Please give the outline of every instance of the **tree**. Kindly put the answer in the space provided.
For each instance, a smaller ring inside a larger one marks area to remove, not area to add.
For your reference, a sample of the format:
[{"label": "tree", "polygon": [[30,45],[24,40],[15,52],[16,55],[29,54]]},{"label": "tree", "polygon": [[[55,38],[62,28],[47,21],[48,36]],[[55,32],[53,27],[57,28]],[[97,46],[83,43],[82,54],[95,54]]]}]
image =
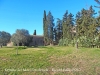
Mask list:
[{"label": "tree", "polygon": [[36,31],[35,29],[33,35],[36,35]]},{"label": "tree", "polygon": [[11,41],[15,43],[15,45],[16,43],[18,47],[20,42],[21,43],[23,43],[21,44],[25,46],[25,44],[29,43],[30,38],[30,34],[29,34],[28,30],[22,29],[18,29],[17,28],[16,33],[13,34],[11,38]]},{"label": "tree", "polygon": [[80,32],[82,20],[81,12],[78,12],[76,15],[76,20],[75,18],[76,24],[76,33],[77,31],[76,37],[77,39],[80,35],[81,36]]},{"label": "tree", "polygon": [[49,41],[48,34],[48,27],[47,20],[46,11],[44,9],[44,13],[43,22],[43,28],[44,40],[44,44],[47,45],[48,45]]},{"label": "tree", "polygon": [[10,33],[4,31],[0,31],[0,43],[2,48],[2,45],[6,45],[10,40],[11,36]]},{"label": "tree", "polygon": [[63,22],[63,38],[69,38],[67,39],[72,40],[73,39],[72,34],[73,36],[72,32],[72,29],[74,25],[74,20],[73,16],[74,16],[71,12],[69,15],[67,10],[65,14],[64,13]]},{"label": "tree", "polygon": [[17,46],[16,53],[18,56],[18,47],[20,43],[25,46],[26,44],[30,42],[31,37],[28,31],[29,30],[22,29],[18,29],[17,28],[16,33],[13,34],[11,38],[11,41],[15,43]]},{"label": "tree", "polygon": [[[84,9],[82,9],[80,13],[79,11],[76,15],[76,21],[77,29],[76,27],[77,31],[77,39],[81,39],[81,41],[80,43],[84,43],[82,45],[86,46],[90,46],[91,44],[92,43],[93,43],[92,39],[93,41],[94,39],[97,34],[97,28],[96,30],[97,26],[97,22],[94,16],[96,14],[91,5],[90,8],[88,10]],[[83,38],[82,40],[81,37],[85,37],[85,41]],[[88,40],[91,40],[91,42],[90,44],[90,41]],[[88,45],[85,44],[88,43]]]},{"label": "tree", "polygon": [[67,38],[68,34],[67,33],[68,28],[67,24],[68,26],[67,22],[68,16],[68,11],[66,11],[63,17],[63,23],[62,21],[63,31],[63,38]]},{"label": "tree", "polygon": [[48,39],[50,44],[53,44],[54,37],[53,33],[54,27],[54,22],[53,24],[54,19],[50,11],[49,12],[46,18],[47,18],[47,25],[48,29],[47,27],[48,31]]},{"label": "tree", "polygon": [[79,31],[81,27],[82,20],[81,16],[81,12],[78,12],[76,15],[76,20],[75,18],[76,26],[76,33],[75,42],[73,43],[76,43],[76,48],[78,48],[78,39],[80,36]]},{"label": "tree", "polygon": [[20,42],[17,37],[19,35],[15,33],[11,36],[11,40],[14,44],[19,45],[19,41]]},{"label": "tree", "polygon": [[[92,7],[91,5],[90,8],[88,10],[84,9],[82,9],[80,13],[79,11],[76,16],[76,21],[77,29],[78,37],[81,36],[85,36],[89,37],[91,35],[89,34],[93,35],[92,34],[95,33],[96,26],[96,22],[94,17],[95,13],[95,12]],[[95,31],[91,34],[91,32],[92,31],[94,30]]]},{"label": "tree", "polygon": [[55,28],[54,28],[55,40],[57,44],[62,37],[63,32],[62,29],[62,19],[61,21],[58,17],[57,20],[57,22]]},{"label": "tree", "polygon": [[71,12],[68,16],[67,23],[68,23],[67,27],[68,25],[68,32],[69,36],[68,34],[68,39],[73,40],[74,36],[73,35],[73,29],[72,31],[74,24],[74,20],[73,16],[74,16]]}]

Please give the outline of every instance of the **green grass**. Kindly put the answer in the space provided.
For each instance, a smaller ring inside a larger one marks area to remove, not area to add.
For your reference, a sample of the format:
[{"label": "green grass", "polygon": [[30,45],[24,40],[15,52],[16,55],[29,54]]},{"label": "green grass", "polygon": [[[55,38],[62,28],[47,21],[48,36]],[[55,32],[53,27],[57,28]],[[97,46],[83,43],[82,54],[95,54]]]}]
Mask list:
[{"label": "green grass", "polygon": [[0,75],[100,75],[100,49],[94,48],[81,48],[77,49],[74,47],[62,47],[54,46],[56,47],[50,46],[46,47],[32,48],[25,48],[19,47],[18,53],[20,54],[16,55],[16,49],[15,47],[9,48],[6,47],[0,48]]}]

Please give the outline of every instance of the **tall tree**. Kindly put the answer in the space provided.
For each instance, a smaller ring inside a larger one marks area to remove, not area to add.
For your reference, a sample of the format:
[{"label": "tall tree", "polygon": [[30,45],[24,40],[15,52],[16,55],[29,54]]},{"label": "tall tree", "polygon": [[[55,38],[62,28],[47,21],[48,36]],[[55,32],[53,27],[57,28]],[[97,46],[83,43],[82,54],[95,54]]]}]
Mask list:
[{"label": "tall tree", "polygon": [[67,35],[68,25],[67,27],[68,23],[67,25],[68,13],[68,9],[63,16],[63,20],[62,24],[63,28],[63,38],[67,38],[68,34]]},{"label": "tall tree", "polygon": [[89,23],[89,17],[90,19],[89,15],[88,10],[82,9],[80,13],[79,11],[76,16],[76,20],[77,28],[77,32],[79,36],[87,36],[88,28],[90,24]]},{"label": "tall tree", "polygon": [[78,12],[76,15],[76,20],[75,18],[76,26],[76,33],[77,31],[76,35],[77,39],[80,35],[81,24],[82,22],[81,12]]},{"label": "tall tree", "polygon": [[62,37],[63,32],[62,29],[62,19],[61,21],[58,17],[57,20],[57,21],[55,29],[55,35],[56,33],[55,37],[57,44],[59,41]]},{"label": "tall tree", "polygon": [[96,29],[98,25],[97,24],[96,18],[93,16],[96,14],[95,11],[91,5],[88,11],[89,17],[88,15],[88,20],[89,24],[88,22],[89,26],[88,36],[89,38],[89,34],[91,38],[92,36],[94,39],[95,35],[96,37],[97,31]]},{"label": "tall tree", "polygon": [[63,20],[63,24],[62,22],[63,26],[63,38],[64,38],[72,39],[72,32],[71,34],[72,30],[71,32],[73,25],[74,27],[74,19],[72,13],[68,14],[68,11],[67,10],[66,13],[64,15]]},{"label": "tall tree", "polygon": [[44,13],[43,22],[43,28],[44,40],[44,44],[47,45],[49,40],[48,35],[48,27],[47,20],[46,11],[44,9]]},{"label": "tall tree", "polygon": [[53,33],[54,27],[54,19],[50,11],[49,12],[47,16],[47,20],[48,32],[48,36],[50,44],[53,44],[54,37]]},{"label": "tall tree", "polygon": [[[93,8],[92,7],[91,5],[90,8],[88,10],[84,9],[82,9],[80,13],[79,11],[76,16],[76,20],[77,30],[78,37],[77,35],[77,38],[85,37],[84,38],[83,40],[82,39],[80,40],[83,41],[84,41],[84,45],[86,42],[87,41],[88,43],[90,39],[91,40],[95,38],[97,32],[96,27],[97,27],[97,23],[95,18],[94,15],[96,14]],[[87,40],[84,40],[84,39],[88,39],[88,41]]]},{"label": "tall tree", "polygon": [[74,38],[72,29],[73,29],[74,24],[74,20],[73,16],[74,16],[71,12],[68,16],[67,22],[68,24],[68,32],[69,36],[68,34],[68,39],[72,40]]}]

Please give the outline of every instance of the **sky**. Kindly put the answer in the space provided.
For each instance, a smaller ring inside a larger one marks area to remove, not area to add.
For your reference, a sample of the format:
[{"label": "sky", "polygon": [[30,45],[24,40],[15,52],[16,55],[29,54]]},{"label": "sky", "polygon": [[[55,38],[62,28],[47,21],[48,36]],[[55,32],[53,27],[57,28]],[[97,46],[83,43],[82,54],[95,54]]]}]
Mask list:
[{"label": "sky", "polygon": [[[56,18],[58,18],[62,19],[64,14],[66,11],[67,9],[68,11],[68,12],[73,14],[75,16],[77,12],[82,10],[82,8],[88,9],[90,5],[94,6],[95,5],[99,6],[98,5],[94,0],[0,0],[0,31],[5,31],[10,33],[11,34],[15,33],[16,29],[27,29],[31,35],[33,34],[35,29],[36,29],[37,35],[43,35],[43,17],[44,9],[48,15],[48,13],[50,10],[52,14],[56,21]],[[94,8],[96,12],[100,10],[98,8]]]}]

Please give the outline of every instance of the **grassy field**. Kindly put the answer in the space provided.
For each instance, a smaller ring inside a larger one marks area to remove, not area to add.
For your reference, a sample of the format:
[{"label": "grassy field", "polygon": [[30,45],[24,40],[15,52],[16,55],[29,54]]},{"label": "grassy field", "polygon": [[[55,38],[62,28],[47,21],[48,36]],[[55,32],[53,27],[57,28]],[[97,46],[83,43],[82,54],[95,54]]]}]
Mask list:
[{"label": "grassy field", "polygon": [[16,53],[16,49],[14,48],[0,48],[0,75],[100,75],[100,49],[94,48],[81,48],[77,49],[74,47],[56,47],[58,46],[53,47],[48,46],[48,47],[31,48],[21,49],[19,50],[19,54],[17,56]]}]

